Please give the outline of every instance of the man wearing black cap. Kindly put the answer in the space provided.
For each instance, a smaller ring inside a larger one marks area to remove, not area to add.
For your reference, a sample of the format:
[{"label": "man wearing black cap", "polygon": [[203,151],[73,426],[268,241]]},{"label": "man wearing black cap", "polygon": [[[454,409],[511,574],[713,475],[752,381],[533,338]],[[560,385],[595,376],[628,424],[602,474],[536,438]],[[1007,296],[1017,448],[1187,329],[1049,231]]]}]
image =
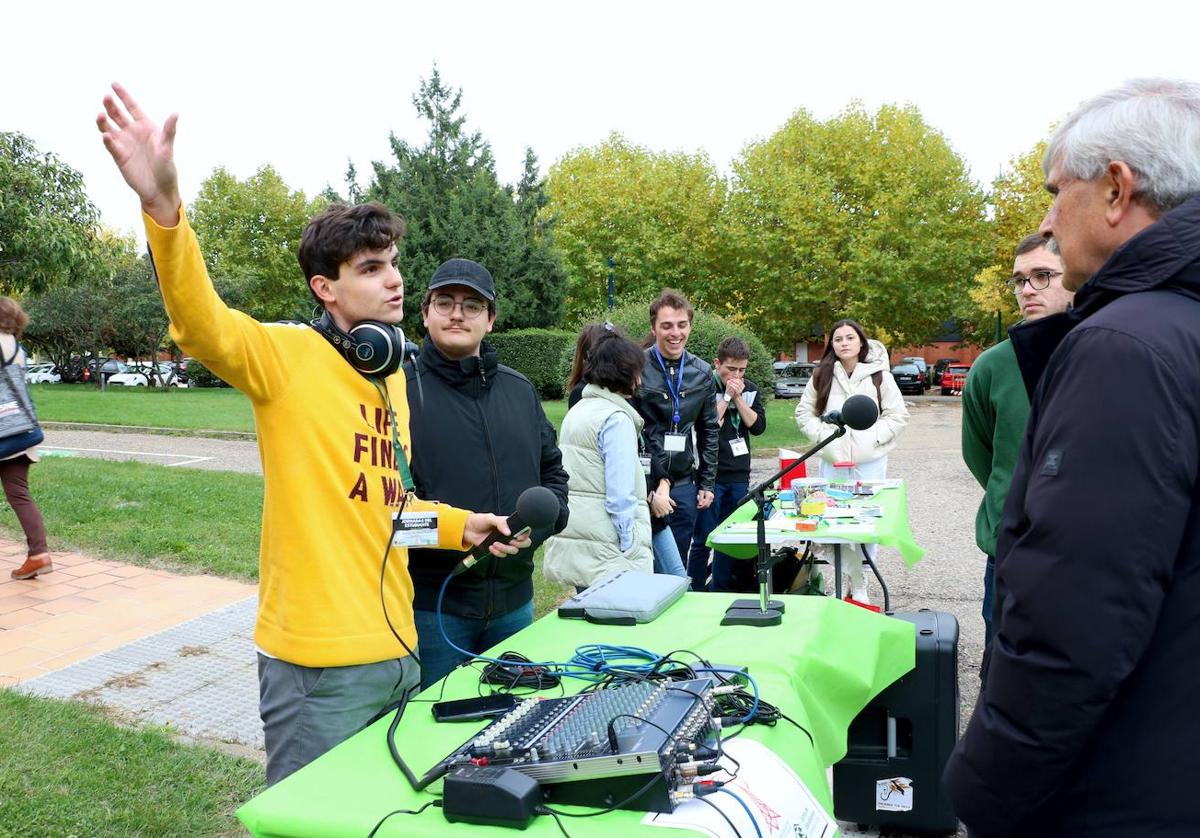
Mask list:
[{"label": "man wearing black cap", "polygon": [[405,365],[409,400],[413,476],[419,495],[482,511],[512,514],[521,491],[540,484],[559,496],[561,511],[553,528],[532,532],[532,545],[502,561],[484,560],[450,582],[441,603],[443,633],[437,622],[437,599],[447,576],[464,555],[416,548],[409,552],[409,569],[415,586],[414,605],[424,688],[441,679],[466,658],[449,644],[474,653],[481,652],[530,624],[533,616],[533,555],[538,545],[567,525],[567,475],[562,466],[555,431],[546,418],[536,389],[528,379],[511,368],[498,364],[495,350],[483,340],[497,319],[493,277],[481,264],[456,257],[437,267],[421,305],[427,338],[418,360]]}]

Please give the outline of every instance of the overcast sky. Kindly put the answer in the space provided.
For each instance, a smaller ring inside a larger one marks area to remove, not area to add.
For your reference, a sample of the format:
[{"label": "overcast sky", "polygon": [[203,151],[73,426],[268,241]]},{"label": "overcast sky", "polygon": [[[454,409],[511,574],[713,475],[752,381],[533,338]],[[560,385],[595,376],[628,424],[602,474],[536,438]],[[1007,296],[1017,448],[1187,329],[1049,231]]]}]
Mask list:
[{"label": "overcast sky", "polygon": [[159,122],[173,110],[180,114],[176,151],[185,201],[192,201],[202,180],[221,164],[243,179],[270,162],[290,186],[314,195],[328,183],[341,191],[347,159],[355,161],[364,186],[371,160],[389,160],[388,133],[419,143],[426,133],[410,101],[436,61],[445,81],[462,88],[468,124],[492,143],[502,181],[517,181],[525,146],[533,146],[544,169],[574,147],[599,143],[613,130],[652,150],[704,151],[724,173],[746,143],[769,136],[799,107],[825,119],[857,98],[873,109],[886,102],[913,103],[967,161],[974,177],[985,185],[1082,100],[1135,75],[1163,75],[1200,80],[1199,5],[1174,2],[918,2],[765,3],[755,2],[530,2],[380,3],[357,0],[318,3],[225,2],[177,4],[114,1],[69,7],[51,2],[10,4],[3,14],[4,47],[0,54],[0,130],[23,132],[85,174],[87,189],[108,224],[127,231],[140,227],[136,204],[104,150],[93,122],[109,82],[120,79]]}]

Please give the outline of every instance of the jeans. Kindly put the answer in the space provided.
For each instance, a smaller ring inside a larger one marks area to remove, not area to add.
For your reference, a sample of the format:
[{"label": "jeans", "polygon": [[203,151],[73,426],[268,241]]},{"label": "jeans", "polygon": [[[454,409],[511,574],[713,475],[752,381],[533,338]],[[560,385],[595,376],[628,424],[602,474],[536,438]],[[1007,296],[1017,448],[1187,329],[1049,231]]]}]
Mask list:
[{"label": "jeans", "polygon": [[[711,550],[705,543],[714,528],[730,515],[739,502],[746,496],[748,489],[748,483],[716,484],[714,492],[714,502],[706,509],[698,511],[692,542],[688,558],[688,574],[695,580],[707,577],[709,560]],[[742,560],[736,559],[718,550],[712,555],[711,585],[699,589],[723,592],[753,592],[756,588],[755,560]]]},{"label": "jeans", "polygon": [[[697,516],[697,500],[698,488],[696,484],[686,481],[671,487],[670,496],[676,503],[676,509],[665,518],[675,541],[678,553],[681,558],[688,555]],[[692,576],[691,590],[697,591],[705,590],[706,579],[697,580],[696,576]]]},{"label": "jeans", "polygon": [[[533,622],[533,599],[504,615],[494,615],[489,618],[470,618],[442,612],[442,620],[446,635],[457,646],[476,655],[502,642]],[[421,662],[421,688],[426,689],[447,675],[457,666],[470,659],[449,646],[438,627],[436,611],[414,610],[414,620],[418,635],[418,652]]]},{"label": "jeans", "polygon": [[688,575],[687,571],[684,566],[672,532],[668,526],[653,534],[652,543],[652,548],[654,560],[654,573],[659,574],[664,574],[684,577]]}]

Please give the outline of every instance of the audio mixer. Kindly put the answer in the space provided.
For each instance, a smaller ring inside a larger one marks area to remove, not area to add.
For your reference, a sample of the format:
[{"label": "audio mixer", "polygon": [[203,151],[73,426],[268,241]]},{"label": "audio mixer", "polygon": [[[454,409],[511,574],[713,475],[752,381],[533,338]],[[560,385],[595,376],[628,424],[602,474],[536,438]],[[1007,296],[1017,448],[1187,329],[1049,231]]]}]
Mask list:
[{"label": "audio mixer", "polygon": [[482,765],[510,767],[538,781],[545,801],[648,811],[671,812],[680,796],[677,789],[694,781],[695,773],[690,751],[703,744],[713,730],[713,681],[708,677],[691,680],[639,682],[561,698],[533,698],[520,701],[514,709],[498,718],[442,761],[443,766]]}]

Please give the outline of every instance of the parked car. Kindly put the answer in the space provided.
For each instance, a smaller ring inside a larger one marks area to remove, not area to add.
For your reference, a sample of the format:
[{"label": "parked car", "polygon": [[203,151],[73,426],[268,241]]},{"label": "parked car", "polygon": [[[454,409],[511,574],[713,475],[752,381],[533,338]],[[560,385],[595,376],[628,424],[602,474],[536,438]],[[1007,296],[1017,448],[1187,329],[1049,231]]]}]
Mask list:
[{"label": "parked car", "polygon": [[951,364],[944,370],[940,384],[940,392],[942,396],[962,393],[970,366],[969,364]]},{"label": "parked car", "polygon": [[893,366],[891,370],[894,379],[901,393],[905,395],[923,395],[925,391],[925,378],[922,372],[916,365],[904,363]]},{"label": "parked car", "polygon": [[85,367],[84,373],[81,377],[81,381],[95,381],[97,375],[101,376],[103,381],[107,382],[115,375],[125,373],[129,371],[128,365],[115,359],[107,359],[100,363],[95,359],[89,359]]},{"label": "parked car", "polygon": [[914,365],[918,368],[925,386],[927,389],[930,385],[929,372],[929,365],[923,357],[913,356],[902,358],[899,363]]},{"label": "parked car", "polygon": [[798,398],[802,396],[815,368],[815,364],[804,362],[794,362],[783,361],[773,363],[775,376],[774,393],[776,398]]},{"label": "parked car", "polygon": [[108,379],[108,384],[124,386],[151,386],[151,374],[153,370],[153,386],[173,386],[184,387],[188,386],[186,382],[178,376],[174,365],[168,362],[158,362],[153,365],[145,364],[133,364],[124,372],[111,375]]},{"label": "parked car", "polygon": [[26,382],[30,384],[37,383],[60,383],[62,379],[54,364],[50,363],[35,363],[27,365],[26,370]]},{"label": "parked car", "polygon": [[960,363],[958,359],[954,358],[942,358],[937,360],[933,366],[933,370],[931,382],[933,386],[938,386],[941,382],[943,374],[946,368],[952,364],[956,364]]}]

